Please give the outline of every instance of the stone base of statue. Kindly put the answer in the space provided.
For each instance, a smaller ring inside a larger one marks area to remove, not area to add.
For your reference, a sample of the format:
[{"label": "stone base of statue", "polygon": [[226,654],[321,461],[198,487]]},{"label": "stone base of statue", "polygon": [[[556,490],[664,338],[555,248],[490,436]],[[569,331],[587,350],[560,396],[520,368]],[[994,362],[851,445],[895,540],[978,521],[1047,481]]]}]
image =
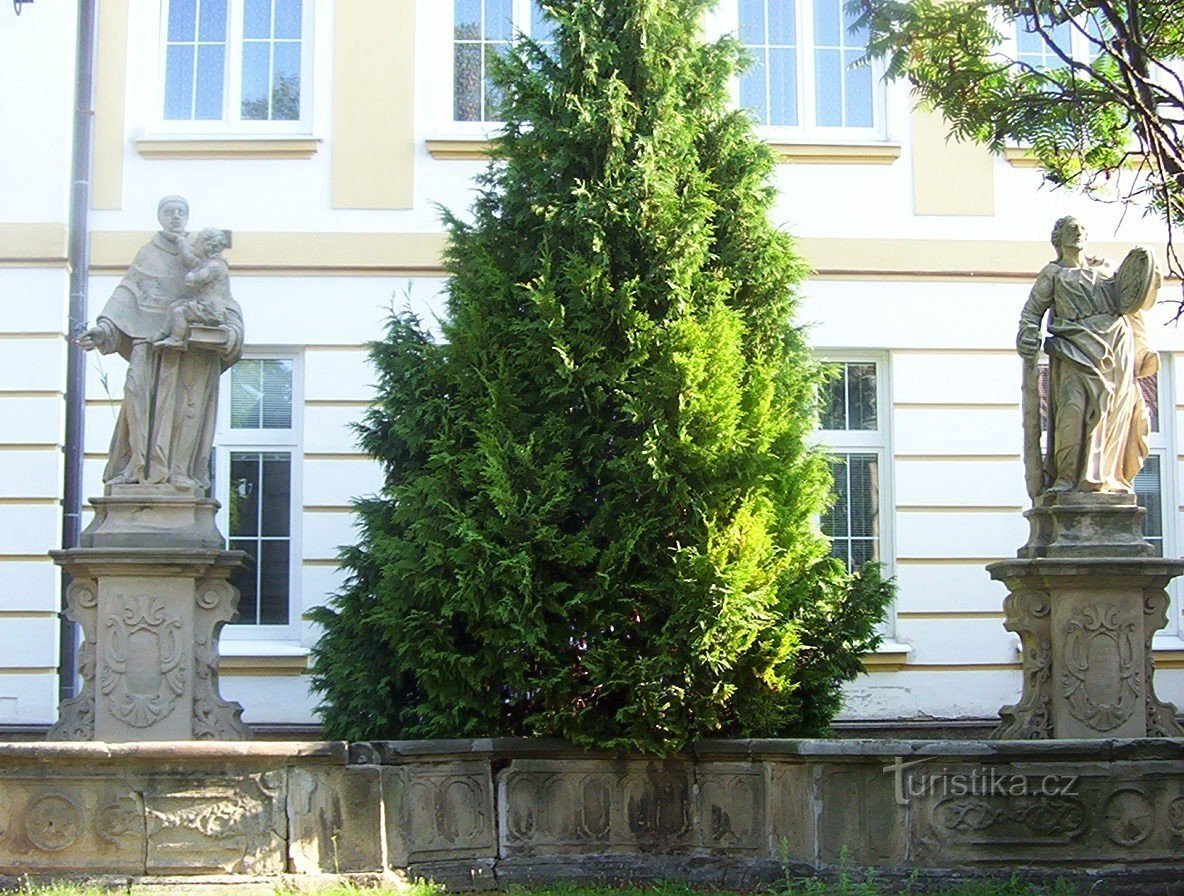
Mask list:
[{"label": "stone base of statue", "polygon": [[236,616],[239,594],[228,578],[243,564],[243,552],[224,550],[224,541],[213,524],[217,503],[171,486],[129,485],[109,487],[106,497],[93,499],[96,515],[77,549],[50,552],[73,579],[67,591],[67,617],[80,626],[84,637],[77,656],[82,692],[59,705],[59,719],[49,733],[49,740],[95,740],[109,742],[189,740],[243,740],[252,736],[241,720],[242,706],[221,699],[218,678],[218,640],[222,627]]},{"label": "stone base of statue", "polygon": [[1069,493],[1042,496],[1027,514],[1033,534],[1018,554],[1020,559],[994,563],[986,567],[992,578],[1004,582],[1010,593],[1004,602],[1005,628],[1020,635],[1023,654],[1023,692],[1019,703],[1000,709],[1001,723],[992,735],[996,738],[1020,739],[1184,736],[1173,706],[1156,698],[1153,685],[1152,636],[1166,624],[1167,584],[1184,571],[1184,560],[1159,559],[1140,533],[1141,511],[1132,495]]}]

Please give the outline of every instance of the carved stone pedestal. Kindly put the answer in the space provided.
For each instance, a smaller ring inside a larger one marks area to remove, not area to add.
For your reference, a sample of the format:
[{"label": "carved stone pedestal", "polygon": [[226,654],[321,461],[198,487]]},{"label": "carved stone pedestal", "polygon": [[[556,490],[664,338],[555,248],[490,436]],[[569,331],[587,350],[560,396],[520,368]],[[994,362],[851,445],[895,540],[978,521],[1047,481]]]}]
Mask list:
[{"label": "carved stone pedestal", "polygon": [[1175,707],[1156,698],[1153,686],[1152,636],[1166,624],[1167,595],[1164,590],[1172,578],[1184,572],[1184,560],[1160,559],[1138,533],[1141,514],[1133,496],[1075,494],[1044,496],[1028,514],[1033,536],[1019,552],[1021,559],[988,565],[991,577],[1004,583],[1011,592],[1004,602],[1005,628],[1020,635],[1023,652],[1024,682],[1020,703],[1000,709],[1002,722],[992,735],[996,738],[1020,739],[1184,736],[1175,718]]},{"label": "carved stone pedestal", "polygon": [[81,694],[60,704],[58,721],[49,733],[49,740],[149,741],[249,739],[250,731],[241,721],[242,706],[221,699],[218,682],[218,637],[223,626],[235,617],[240,594],[228,579],[242,564],[243,552],[223,550],[225,543],[213,521],[218,505],[193,489],[166,485],[112,485],[104,497],[92,499],[96,517],[82,535],[80,548],[50,553],[73,579],[67,591],[67,617],[81,626],[84,638],[78,652],[78,669],[83,682]]}]

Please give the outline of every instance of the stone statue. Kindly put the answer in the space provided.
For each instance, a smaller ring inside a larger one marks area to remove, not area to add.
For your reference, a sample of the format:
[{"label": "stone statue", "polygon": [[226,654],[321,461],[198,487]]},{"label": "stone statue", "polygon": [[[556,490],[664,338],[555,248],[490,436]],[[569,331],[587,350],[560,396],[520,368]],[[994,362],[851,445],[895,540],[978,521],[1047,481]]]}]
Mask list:
[{"label": "stone statue", "polygon": [[[1016,348],[1025,360],[1025,461],[1029,496],[1072,492],[1133,493],[1132,483],[1148,453],[1149,418],[1137,380],[1156,374],[1159,358],[1147,345],[1143,312],[1152,305],[1162,278],[1148,249],[1135,247],[1116,271],[1109,261],[1085,255],[1086,230],[1076,219],[1068,215],[1055,222],[1051,238],[1057,257],[1040,271],[1020,317]],[[1040,432],[1037,358],[1042,345],[1041,325],[1050,310],[1043,347],[1049,357],[1048,422],[1047,450],[1042,458],[1039,449]]]},{"label": "stone statue", "polygon": [[241,357],[244,335],[241,309],[230,295],[226,266],[219,253],[226,243],[220,231],[205,230],[194,240],[185,232],[189,214],[188,202],[180,196],[165,196],[157,206],[161,229],[139,252],[92,327],[77,340],[83,349],[119,353],[129,364],[120,410],[103,479],[107,487],[134,484],[170,485],[181,491],[204,494],[210,486],[209,472],[220,374]]},{"label": "stone statue", "polygon": [[241,310],[230,294],[228,268],[221,254],[228,242],[225,232],[207,228],[193,237],[186,233],[189,206],[181,196],[165,196],[157,206],[161,229],[138,253],[91,328],[77,340],[82,349],[118,353],[129,362],[124,392],[104,476],[104,494],[89,499],[95,513],[76,546],[50,554],[70,575],[64,614],[82,630],[76,658],[82,686],[77,694],[62,701],[49,740],[158,741],[201,739],[243,740],[252,734],[241,718],[243,707],[220,696],[218,643],[222,628],[236,616],[240,593],[230,579],[243,564],[244,552],[228,550],[215,522],[219,504],[208,493],[220,375],[241,357],[244,335]]}]

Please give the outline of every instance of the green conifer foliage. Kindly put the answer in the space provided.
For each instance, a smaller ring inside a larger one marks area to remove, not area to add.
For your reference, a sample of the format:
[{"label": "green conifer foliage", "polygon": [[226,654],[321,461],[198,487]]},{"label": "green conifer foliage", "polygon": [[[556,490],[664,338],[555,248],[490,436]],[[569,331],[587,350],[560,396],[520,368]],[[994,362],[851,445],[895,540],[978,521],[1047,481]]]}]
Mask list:
[{"label": "green conifer foliage", "polygon": [[734,41],[703,45],[697,31],[708,0],[543,0],[559,24],[551,57],[526,44],[502,68],[505,128],[468,223],[450,216],[449,287],[445,338],[437,342],[410,316],[397,315],[372,351],[380,397],[359,429],[361,444],[386,470],[382,495],[359,502],[360,541],[342,556],[349,584],[315,619],[324,627],[313,676],[328,734],[345,738],[551,735],[602,747],[669,753],[702,736],[818,734],[839,707],[838,685],[856,675],[892,589],[873,569],[853,578],[832,558],[815,522],[830,488],[827,460],[809,447],[820,374],[794,321],[795,287],[807,271],[788,238],[770,224],[772,159],[743,114],[729,109],[727,86],[741,55]]}]

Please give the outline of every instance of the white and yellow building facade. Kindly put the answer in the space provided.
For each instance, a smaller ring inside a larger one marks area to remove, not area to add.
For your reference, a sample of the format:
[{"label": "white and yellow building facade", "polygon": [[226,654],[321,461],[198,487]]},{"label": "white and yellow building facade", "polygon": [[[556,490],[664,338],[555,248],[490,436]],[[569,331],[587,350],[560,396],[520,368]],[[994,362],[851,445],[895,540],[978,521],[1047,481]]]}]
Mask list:
[{"label": "white and yellow building facade", "polygon": [[[153,229],[158,198],[181,193],[191,204],[190,226],[228,228],[233,289],[247,324],[247,359],[224,378],[214,473],[224,532],[252,555],[241,621],[223,633],[222,695],[241,702],[251,725],[294,730],[316,724],[306,667],[317,633],[306,616],[341,584],[336,552],[355,538],[349,501],[380,487],[378,466],[358,450],[351,429],[373,396],[365,343],[381,337],[389,310],[409,305],[427,319],[442,309],[444,239],[438,207],[465,210],[482,167],[497,100],[483,89],[482,60],[518,29],[546,38],[529,0],[96,0],[92,170],[85,226],[89,239],[89,319],[95,315]],[[1018,315],[1036,272],[1053,255],[1047,238],[1054,218],[1073,212],[1091,226],[1093,252],[1115,256],[1135,242],[1161,247],[1165,234],[1159,221],[1045,187],[1019,148],[1003,158],[948,140],[940,117],[914,108],[907,89],[855,68],[839,0],[722,0],[704,29],[738,33],[757,64],[736,86],[736,101],[752,108],[778,157],[776,221],[794,235],[815,273],[804,286],[803,316],[818,354],[844,366],[843,385],[818,437],[835,451],[845,500],[823,521],[843,556],[879,558],[900,585],[882,649],[864,660],[869,673],[850,685],[843,719],[872,723],[988,719],[1021,692],[1018,640],[1002,628],[1004,589],[982,567],[1013,554],[1026,537],[1020,425],[1020,363],[1013,348]],[[18,15],[0,8],[0,478],[0,731],[34,733],[53,722],[61,684],[59,573],[46,552],[62,543],[67,340],[79,330],[69,319],[70,176],[78,3],[36,0]],[[1153,392],[1157,421],[1149,467],[1140,483],[1153,539],[1169,557],[1184,550],[1184,333],[1156,323],[1150,330],[1164,362]],[[122,361],[92,353],[86,360],[83,494],[101,495],[100,476],[123,380]],[[1155,640],[1159,695],[1184,707],[1184,623],[1180,594],[1173,593],[1168,627]],[[1166,325],[1176,308],[1161,304],[1154,313]],[[1161,298],[1178,299],[1179,282],[1168,282]]]}]

